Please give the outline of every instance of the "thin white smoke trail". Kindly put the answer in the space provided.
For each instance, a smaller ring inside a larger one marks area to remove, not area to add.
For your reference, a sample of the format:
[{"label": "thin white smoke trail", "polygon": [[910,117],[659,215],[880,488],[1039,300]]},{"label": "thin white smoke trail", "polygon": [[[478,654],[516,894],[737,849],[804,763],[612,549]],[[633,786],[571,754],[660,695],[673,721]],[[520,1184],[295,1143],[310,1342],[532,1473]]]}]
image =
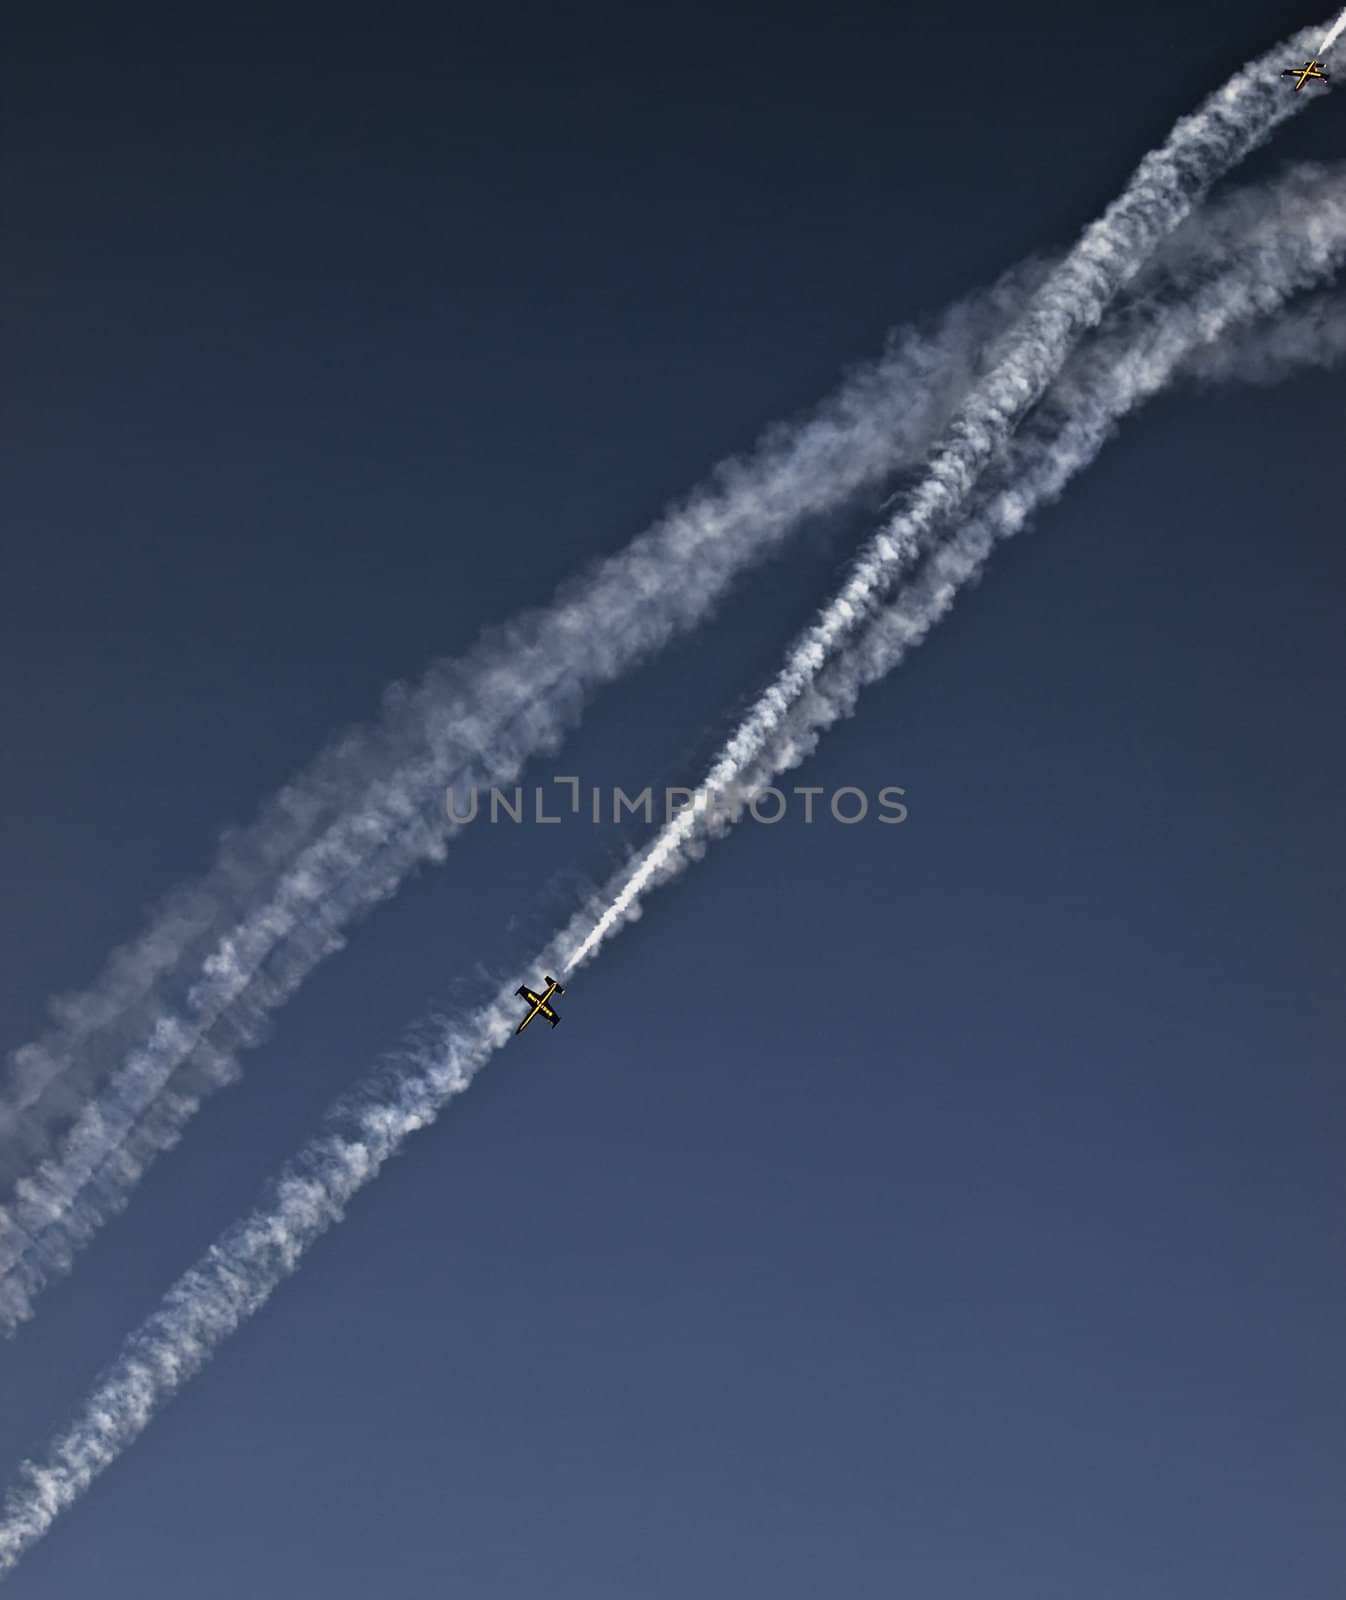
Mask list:
[{"label": "thin white smoke trail", "polygon": [[[25,1463],[0,1517],[0,1573],[9,1572],[24,1553],[145,1428],[157,1410],[204,1365],[216,1348],[296,1269],[303,1255],[414,1131],[429,1125],[512,1035],[519,1014],[508,985],[499,997],[460,1023],[443,1026],[436,1041],[382,1068],[332,1112],[323,1129],[285,1169],[256,1210],[229,1229],[171,1289],[156,1312],[129,1338],[72,1423],[52,1440],[41,1461]],[[1065,430],[1074,426],[1070,403],[1088,404],[1089,418],[1073,440],[1040,418],[1031,425],[1041,434],[1036,457],[1024,446],[1019,483],[1005,485],[981,511],[989,527],[1000,529],[1029,514],[1031,495],[1055,493],[1071,467],[1085,465],[1119,414],[1159,387],[1189,352],[1211,342],[1240,317],[1270,313],[1287,294],[1331,270],[1346,249],[1346,221],[1338,207],[1305,251],[1249,253],[1223,275],[1202,291],[1195,305],[1138,307],[1128,345],[1107,351],[1122,358],[1123,371],[1111,382],[1103,353],[1074,378],[1075,397],[1051,406]],[[598,903],[574,916],[559,937],[525,964],[527,971],[573,969],[599,918]],[[887,620],[879,615],[850,658],[878,670],[881,656],[866,651]],[[939,573],[931,593],[973,575],[954,566]],[[610,890],[614,897],[627,879],[620,874]]]},{"label": "thin white smoke trail", "polygon": [[1345,9],[1332,26],[1319,47],[1317,54],[1318,59],[1324,58],[1328,53],[1346,28],[1346,11]]},{"label": "thin white smoke trail", "polygon": [[[1042,271],[1031,264],[945,314],[931,333],[906,332],[803,422],[770,430],[752,456],[722,464],[707,484],[622,552],[565,584],[553,605],[485,638],[466,663],[443,663],[414,693],[395,698],[378,734],[351,735],[265,814],[250,847],[255,866],[250,878],[235,866],[242,847],[232,843],[233,879],[246,879],[230,921],[206,915],[216,879],[175,899],[167,915],[83,998],[66,1002],[61,1027],[19,1053],[7,1111],[9,1131],[23,1145],[11,1200],[0,1211],[0,1326],[13,1331],[47,1282],[69,1269],[77,1250],[125,1201],[155,1155],[175,1142],[203,1099],[237,1075],[236,1054],[262,1038],[271,1016],[324,957],[340,947],[349,924],[388,895],[421,863],[442,857],[449,830],[441,811],[444,787],[507,783],[529,757],[554,748],[585,696],[709,616],[738,574],[771,554],[801,522],[839,508],[919,458],[986,361],[986,352]],[[179,967],[197,968],[184,994],[170,999],[165,987],[174,939],[181,940]],[[142,1036],[118,1062],[107,1047],[124,1044],[139,1029]],[[282,844],[299,846],[286,864]]]},{"label": "thin white smoke trail", "polygon": [[[731,736],[702,788],[706,796],[731,792],[767,746],[801,695],[848,641],[945,520],[957,514],[1017,424],[1045,390],[1080,339],[1167,236],[1186,218],[1204,191],[1291,115],[1300,96],[1286,95],[1275,64],[1280,51],[1249,63],[1195,113],[1179,121],[1164,145],[1146,157],[1119,199],[1090,227],[1033,298],[1000,360],[963,406],[905,506],[867,545],[844,586],[789,653],[784,666]],[[575,959],[582,962],[637,904],[642,893],[686,847],[702,810],[693,806],[671,820],[592,931]],[[1301,32],[1291,44],[1302,45],[1307,35]]]}]

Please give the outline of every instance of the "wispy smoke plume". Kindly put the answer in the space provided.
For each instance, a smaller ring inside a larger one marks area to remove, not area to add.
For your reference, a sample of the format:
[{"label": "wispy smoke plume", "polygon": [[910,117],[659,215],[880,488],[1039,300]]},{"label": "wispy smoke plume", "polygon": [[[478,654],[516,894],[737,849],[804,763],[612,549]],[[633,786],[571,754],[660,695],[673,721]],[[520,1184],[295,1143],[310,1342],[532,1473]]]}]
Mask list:
[{"label": "wispy smoke plume", "polygon": [[[508,991],[461,1023],[445,1026],[434,1044],[387,1065],[333,1111],[320,1134],[289,1164],[255,1211],[229,1230],[175,1286],[98,1383],[73,1424],[55,1437],[40,1462],[25,1465],[0,1521],[0,1571],[5,1571],[140,1433],[158,1408],[207,1361],[216,1346],[261,1305],[408,1135],[433,1121],[513,1032],[518,1010]],[[1048,398],[1026,427],[1014,459],[999,458],[1003,480],[979,506],[973,524],[928,553],[911,590],[885,612],[874,605],[812,679],[817,702],[796,695],[741,772],[757,771],[774,738],[778,760],[792,760],[829,717],[845,710],[856,687],[917,640],[996,539],[1018,526],[1096,452],[1118,416],[1161,385],[1189,351],[1219,337],[1238,317],[1274,312],[1279,299],[1267,276],[1283,271],[1280,299],[1329,270],[1346,246],[1346,227],[1337,212],[1307,252],[1239,257],[1198,292],[1190,305],[1172,306],[1160,295],[1136,307],[1109,365],[1103,354],[1068,377],[1074,392]],[[623,873],[594,907],[577,914],[553,943],[526,963],[527,969],[565,970],[600,947],[594,930],[621,926],[607,915],[632,880]],[[1227,91],[1218,104],[1251,112],[1241,96]],[[928,611],[910,610],[920,592],[928,596]],[[623,912],[635,912],[639,900],[627,899]]]},{"label": "wispy smoke plume", "polygon": [[1338,365],[1346,355],[1346,299],[1337,293],[1315,296],[1271,322],[1251,329],[1240,338],[1208,348],[1184,366],[1184,375],[1198,383],[1209,384],[1235,381],[1270,385],[1307,368],[1329,368]]}]

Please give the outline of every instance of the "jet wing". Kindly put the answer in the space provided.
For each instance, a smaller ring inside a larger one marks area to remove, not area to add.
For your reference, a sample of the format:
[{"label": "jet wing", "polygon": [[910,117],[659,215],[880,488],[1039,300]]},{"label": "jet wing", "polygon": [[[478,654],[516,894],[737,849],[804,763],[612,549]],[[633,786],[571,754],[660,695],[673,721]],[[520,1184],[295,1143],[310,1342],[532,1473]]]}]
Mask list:
[{"label": "jet wing", "polygon": [[540,1006],[542,1003],[540,997],[528,988],[521,985],[516,992],[516,996],[524,999],[533,1006]]}]

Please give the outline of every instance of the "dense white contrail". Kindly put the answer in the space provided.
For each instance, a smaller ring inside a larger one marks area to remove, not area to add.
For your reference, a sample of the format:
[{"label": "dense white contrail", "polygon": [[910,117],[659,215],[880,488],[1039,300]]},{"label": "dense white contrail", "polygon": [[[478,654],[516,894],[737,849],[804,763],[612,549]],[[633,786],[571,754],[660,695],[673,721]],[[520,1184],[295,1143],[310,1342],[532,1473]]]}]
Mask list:
[{"label": "dense white contrail", "polygon": [[[518,1017],[511,981],[499,997],[461,1023],[444,1026],[434,1043],[384,1067],[333,1111],[322,1131],[286,1168],[257,1209],[231,1229],[182,1277],[97,1383],[75,1421],[53,1439],[42,1460],[24,1465],[0,1520],[0,1573],[6,1570],[143,1430],[157,1409],[203,1365],[220,1342],[260,1306],[409,1134],[429,1124],[510,1037]],[[1278,254],[1267,240],[1240,254],[1187,305],[1170,306],[1162,297],[1137,306],[1129,325],[1131,345],[1106,345],[1071,378],[1073,396],[1046,404],[1029,425],[1017,460],[1002,469],[1016,472],[980,508],[976,521],[999,538],[1095,453],[1117,416],[1160,386],[1189,351],[1211,342],[1243,316],[1272,313],[1285,296],[1328,272],[1346,250],[1346,217],[1333,207],[1317,235],[1302,248]],[[526,963],[527,970],[569,970],[600,947],[591,937],[630,880],[621,873],[603,899],[578,914],[552,943]],[[889,612],[877,612],[816,680],[821,692],[848,661],[865,673],[881,669],[882,651],[891,650]],[[943,592],[976,570],[967,564],[934,565],[961,537],[956,533],[928,557],[915,586],[943,606]],[[775,732],[787,760],[809,734],[805,700],[799,699]],[[1121,355],[1122,371],[1109,380],[1109,360]],[[907,649],[908,620],[892,633]],[[1082,422],[1068,407],[1086,407]]]},{"label": "dense white contrail", "polygon": [[[1162,146],[1145,158],[1125,190],[1051,274],[1008,339],[1008,349],[962,407],[905,506],[868,544],[845,585],[791,650],[783,667],[731,736],[702,788],[703,795],[723,795],[736,789],[820,671],[839,653],[942,524],[958,513],[1012,431],[1058,373],[1078,341],[1167,236],[1184,220],[1204,191],[1294,112],[1297,95],[1286,95],[1272,56],[1264,56],[1241,70],[1197,112],[1181,120]],[[677,859],[700,824],[703,807],[689,807],[669,823],[595,926],[575,960],[583,961],[638,903],[643,891]]]},{"label": "dense white contrail", "polygon": [[801,523],[844,506],[919,459],[988,359],[988,350],[1044,270],[1030,264],[943,315],[930,332],[907,331],[806,418],[768,431],[752,455],[723,463],[704,486],[618,554],[565,583],[553,604],[485,637],[465,662],[443,662],[412,692],[393,697],[381,728],[348,736],[268,808],[248,841],[230,840],[223,865],[197,889],[179,893],[140,943],[117,956],[87,995],[64,1002],[60,1024],[45,1039],[18,1052],[0,1124],[9,1133],[13,1194],[0,1213],[0,1326],[10,1330],[31,1313],[33,1299],[125,1200],[156,1154],[174,1143],[204,1097],[237,1075],[236,1055],[262,1038],[270,1017],[326,955],[339,948],[349,925],[445,848],[444,788],[508,783],[529,757],[555,747],[586,695],[706,618],[742,570],[770,555]]}]

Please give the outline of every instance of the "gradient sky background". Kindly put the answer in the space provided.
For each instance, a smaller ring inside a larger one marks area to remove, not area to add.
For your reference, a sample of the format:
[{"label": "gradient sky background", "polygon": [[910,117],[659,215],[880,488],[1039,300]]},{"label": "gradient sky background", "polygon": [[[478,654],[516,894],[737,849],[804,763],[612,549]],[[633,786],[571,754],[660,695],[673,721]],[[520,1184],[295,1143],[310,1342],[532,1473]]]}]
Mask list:
[{"label": "gradient sky background", "polygon": [[[387,1595],[1045,1600],[1329,1600],[1346,1572],[1342,1054],[1343,544],[1336,496],[1346,393],[1331,373],[1273,389],[1174,394],[1151,407],[795,780],[909,790],[905,826],[741,828],[572,985],[561,1030],[526,1035],[360,1199],[287,1287],[23,1564],[5,1592],[23,1600],[362,1600]],[[383,692],[624,542],[716,460],[822,393],[893,326],[931,313],[1031,252],[1067,245],[1180,113],[1244,59],[1313,17],[1291,4],[1020,6],[756,5],[707,8],[319,8],[186,19],[180,8],[13,13],[3,71],[4,573],[0,604],[5,765],[0,1041],[32,1038],[51,993],[86,983],[159,893],[207,866],[217,837]],[[323,1106],[429,1009],[471,999],[616,861],[622,835],[579,825],[476,831],[366,923],[285,1012],[240,1087],[216,1099],[0,1359],[2,1474],[66,1418],[116,1344],[312,1127]],[[742,589],[711,628],[604,694],[560,758],[529,771],[635,785],[687,781],[829,586],[867,522],[816,531]],[[1346,153],[1346,101],[1327,97],[1244,170]]]}]

